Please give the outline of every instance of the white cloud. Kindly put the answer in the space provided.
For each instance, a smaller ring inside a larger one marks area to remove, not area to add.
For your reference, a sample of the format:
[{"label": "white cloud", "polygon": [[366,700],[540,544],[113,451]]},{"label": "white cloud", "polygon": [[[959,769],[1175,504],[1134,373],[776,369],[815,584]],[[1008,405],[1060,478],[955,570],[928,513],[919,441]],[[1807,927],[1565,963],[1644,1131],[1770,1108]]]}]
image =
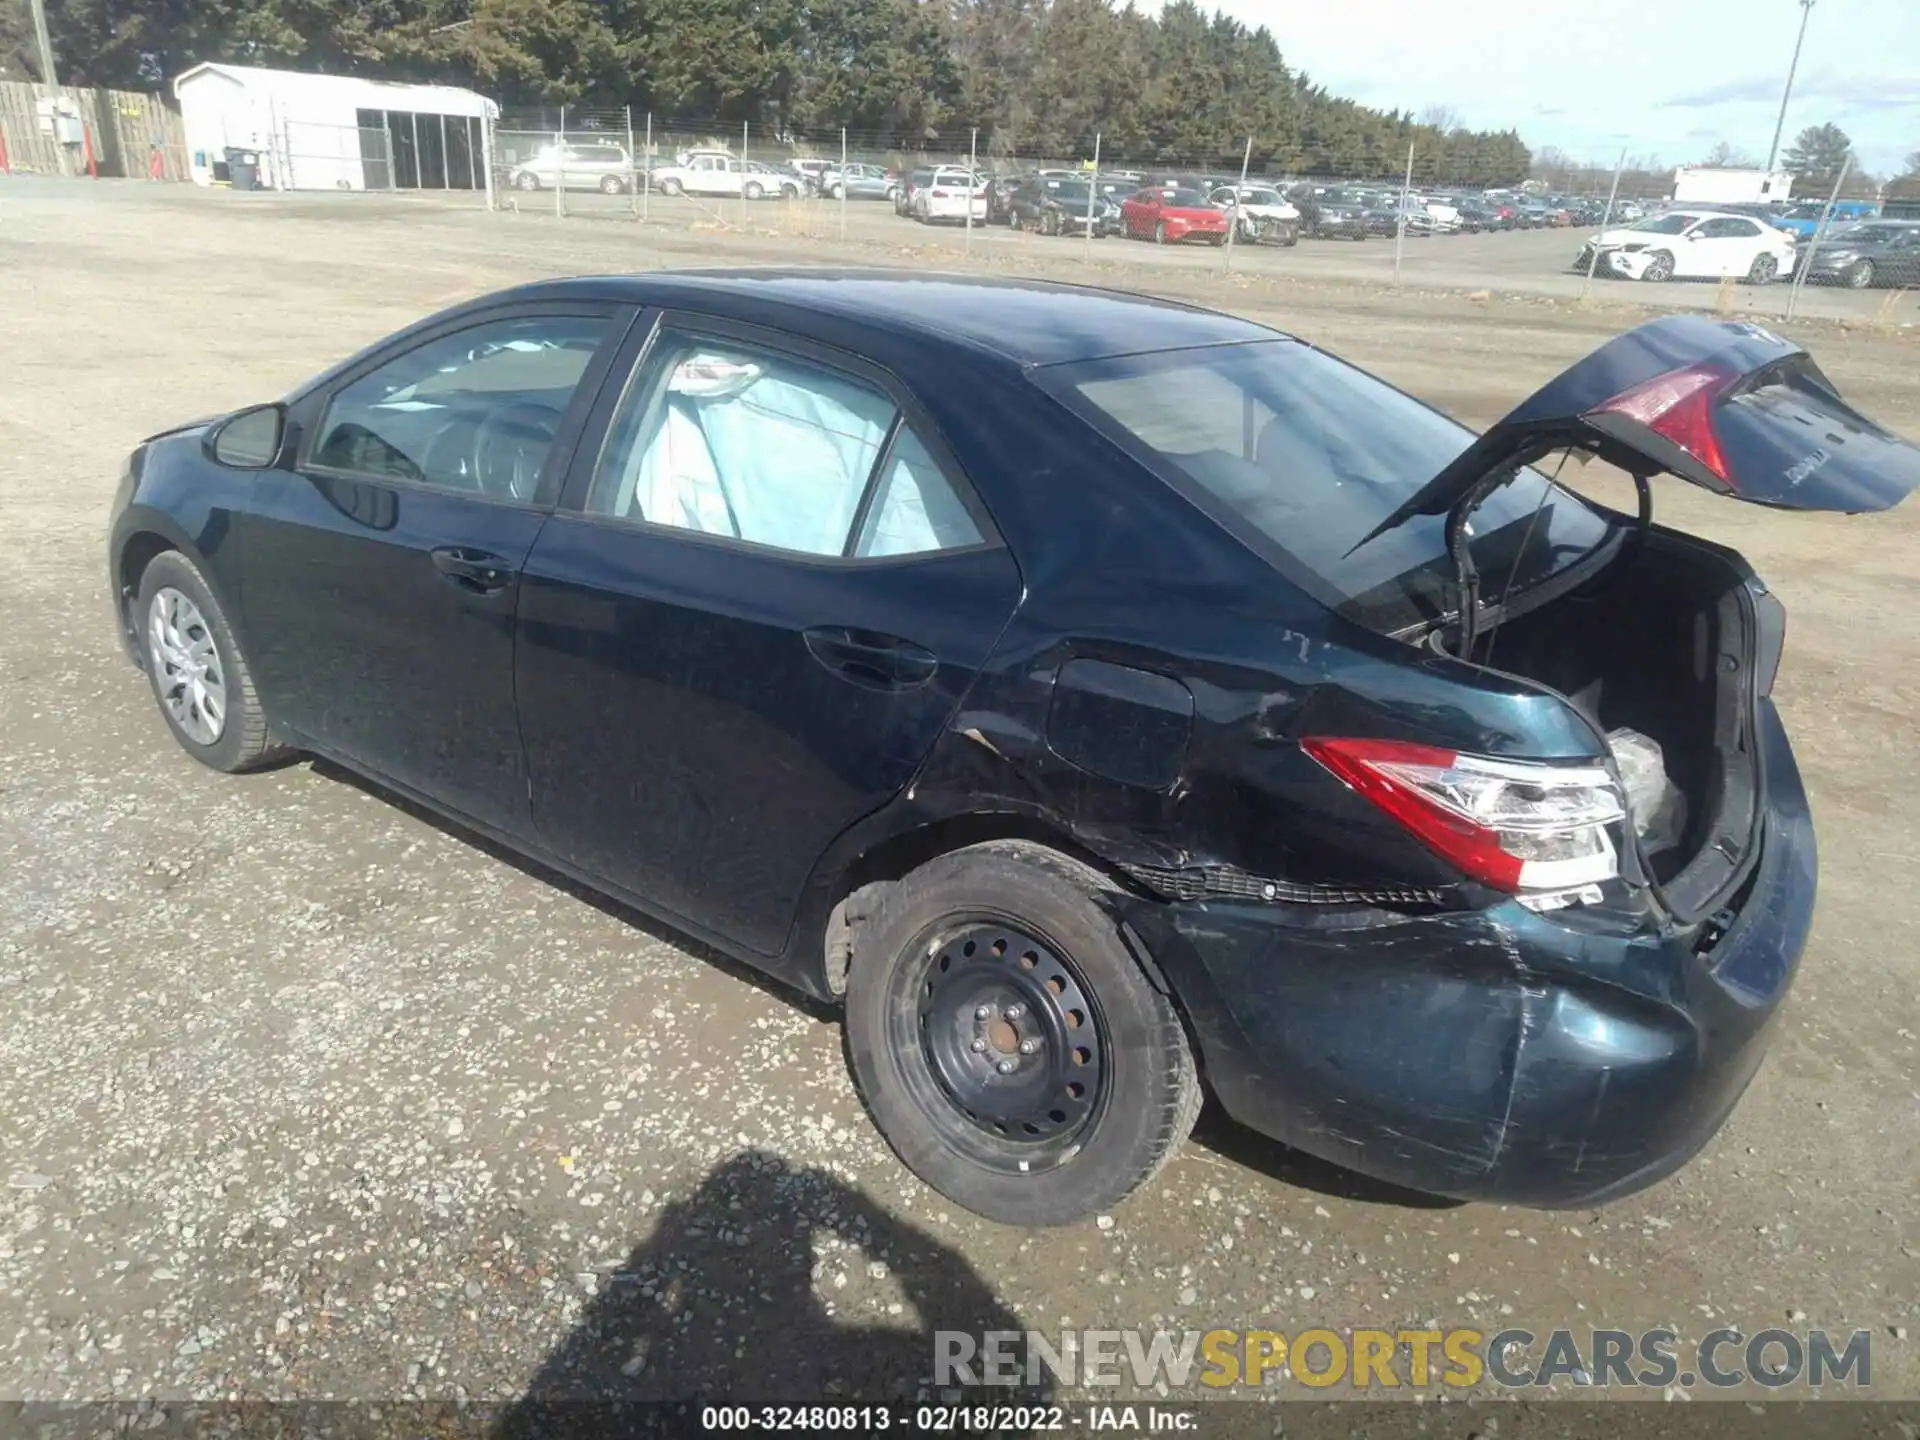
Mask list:
[{"label": "white cloud", "polygon": [[[1723,138],[1740,150],[1765,154],[1802,11],[1793,0],[1650,0],[1647,23],[1571,0],[1345,0],[1337,4],[1301,5],[1294,0],[1215,0],[1240,21],[1270,28],[1289,63],[1335,91],[1373,105],[1419,110],[1431,104],[1447,104],[1475,127],[1516,128],[1534,146],[1554,145],[1584,159],[1611,161],[1622,146],[1682,163]],[[1920,7],[1914,0],[1815,0],[1783,144],[1801,127],[1830,120],[1849,131],[1868,166],[1885,172],[1920,143]]]}]

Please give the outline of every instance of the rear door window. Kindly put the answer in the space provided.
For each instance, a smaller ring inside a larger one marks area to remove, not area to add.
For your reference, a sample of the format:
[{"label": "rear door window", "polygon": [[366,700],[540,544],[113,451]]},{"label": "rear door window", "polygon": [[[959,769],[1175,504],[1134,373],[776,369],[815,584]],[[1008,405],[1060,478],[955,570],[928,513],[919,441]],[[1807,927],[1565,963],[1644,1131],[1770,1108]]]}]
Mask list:
[{"label": "rear door window", "polygon": [[958,490],[884,390],[838,370],[770,347],[664,331],[623,397],[599,460],[585,506],[590,513],[816,557],[879,558],[969,548],[985,538]]}]

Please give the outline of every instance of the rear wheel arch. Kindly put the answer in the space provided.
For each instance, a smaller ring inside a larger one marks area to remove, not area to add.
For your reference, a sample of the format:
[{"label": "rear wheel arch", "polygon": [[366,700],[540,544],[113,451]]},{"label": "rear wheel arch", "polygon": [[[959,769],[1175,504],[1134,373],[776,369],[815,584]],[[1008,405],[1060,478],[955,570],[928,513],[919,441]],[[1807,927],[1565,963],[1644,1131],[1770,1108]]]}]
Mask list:
[{"label": "rear wheel arch", "polygon": [[892,887],[934,859],[976,846],[1019,848],[1029,855],[1052,858],[1096,875],[1117,890],[1127,885],[1119,870],[1074,841],[1070,835],[1041,816],[1014,811],[957,814],[887,835],[860,849],[821,890],[826,898],[820,917],[809,926],[802,953],[818,954],[818,994],[836,999],[843,997],[859,925]]}]

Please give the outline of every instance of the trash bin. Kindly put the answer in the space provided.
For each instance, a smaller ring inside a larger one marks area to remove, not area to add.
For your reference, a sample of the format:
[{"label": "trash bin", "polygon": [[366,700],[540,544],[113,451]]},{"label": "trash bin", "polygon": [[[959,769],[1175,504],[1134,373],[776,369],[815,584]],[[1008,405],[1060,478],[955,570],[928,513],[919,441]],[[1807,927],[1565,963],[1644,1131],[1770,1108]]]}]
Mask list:
[{"label": "trash bin", "polygon": [[225,151],[231,187],[236,190],[256,190],[260,188],[259,161],[258,151],[248,149],[229,147]]}]

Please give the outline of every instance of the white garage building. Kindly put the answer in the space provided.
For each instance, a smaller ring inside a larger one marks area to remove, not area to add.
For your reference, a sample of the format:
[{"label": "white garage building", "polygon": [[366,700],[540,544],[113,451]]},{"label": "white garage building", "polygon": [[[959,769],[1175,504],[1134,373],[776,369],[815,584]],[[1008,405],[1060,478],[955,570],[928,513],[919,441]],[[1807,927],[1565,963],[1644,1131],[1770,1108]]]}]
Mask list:
[{"label": "white garage building", "polygon": [[203,185],[228,180],[227,149],[247,149],[257,154],[261,185],[277,189],[484,189],[487,185],[487,140],[499,107],[476,92],[450,87],[413,85],[209,62],[190,67],[172,82],[183,118],[193,179]]}]

